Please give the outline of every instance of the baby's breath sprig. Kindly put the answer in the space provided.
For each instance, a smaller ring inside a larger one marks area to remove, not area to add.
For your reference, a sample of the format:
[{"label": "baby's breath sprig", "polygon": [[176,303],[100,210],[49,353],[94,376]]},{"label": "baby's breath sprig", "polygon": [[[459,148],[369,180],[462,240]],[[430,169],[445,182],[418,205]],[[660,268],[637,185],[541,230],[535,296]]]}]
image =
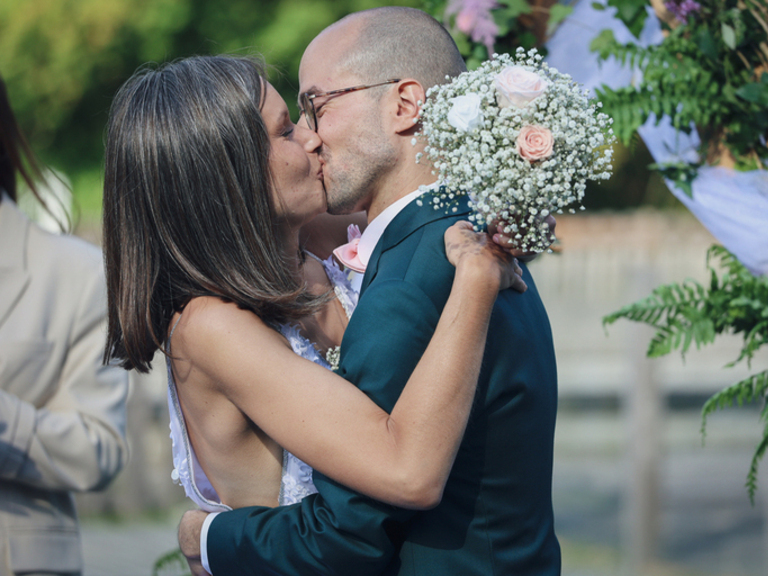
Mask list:
[{"label": "baby's breath sprig", "polygon": [[336,347],[329,348],[326,353],[325,358],[330,366],[331,370],[337,370],[339,366],[340,360],[340,346],[334,346]]},{"label": "baby's breath sprig", "polygon": [[549,246],[549,230],[543,220],[551,213],[558,213],[582,201],[587,180],[604,180],[610,178],[613,136],[610,118],[598,110],[601,104],[592,102],[571,77],[548,66],[534,48],[526,53],[521,47],[514,56],[498,54],[475,70],[463,73],[448,83],[430,88],[421,109],[421,127],[416,137],[425,141],[424,151],[415,155],[418,163],[425,155],[432,165],[442,191],[433,197],[434,208],[450,208],[458,196],[468,193],[473,212],[470,217],[477,227],[499,221],[506,222],[505,233],[513,237],[520,249],[541,252]]}]

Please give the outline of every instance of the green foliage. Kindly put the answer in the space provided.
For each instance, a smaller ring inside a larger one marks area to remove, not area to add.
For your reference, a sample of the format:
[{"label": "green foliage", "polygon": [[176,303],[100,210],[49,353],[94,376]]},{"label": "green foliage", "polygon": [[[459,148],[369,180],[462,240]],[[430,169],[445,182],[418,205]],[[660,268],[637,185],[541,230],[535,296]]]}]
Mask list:
[{"label": "green foliage", "polygon": [[180,549],[175,549],[163,555],[155,561],[152,571],[152,576],[192,576],[188,564]]},{"label": "green foliage", "polygon": [[605,210],[625,210],[643,206],[653,206],[664,209],[685,210],[685,208],[675,196],[669,193],[667,186],[658,172],[648,170],[648,165],[653,162],[653,158],[641,138],[636,135],[627,147],[619,142],[613,145],[614,155],[613,159],[614,171],[612,176],[608,181],[588,182],[583,204],[588,211]]},{"label": "green foliage", "polygon": [[550,9],[549,16],[548,25],[550,29],[556,26],[562,22],[568,16],[573,12],[573,7],[562,4],[554,4]]},{"label": "green foliage", "polygon": [[[646,0],[608,0],[606,5],[617,9],[616,15],[627,27],[634,36],[638,39],[645,24],[647,16],[646,8],[647,4]],[[598,10],[604,10],[606,6],[600,3],[596,2],[591,5]]]},{"label": "green foliage", "polygon": [[[42,159],[67,175],[75,185],[82,180],[92,181],[91,175],[100,171],[103,152],[103,133],[110,103],[119,86],[139,67],[148,62],[158,63],[196,54],[235,53],[261,53],[274,68],[271,80],[296,114],[296,89],[299,60],[308,42],[327,25],[351,12],[383,5],[419,6],[419,0],[130,0],[0,0],[0,72],[5,80],[14,110],[34,149]],[[89,192],[83,204],[98,211]],[[79,198],[80,190],[75,186],[74,192]]]},{"label": "green foliage", "polygon": [[[768,28],[758,6],[740,10],[739,0],[701,0],[701,11],[689,16],[687,23],[674,23],[661,44],[644,48],[632,43],[620,44],[610,30],[604,30],[592,41],[591,48],[603,60],[613,57],[624,64],[642,70],[643,77],[638,85],[613,90],[605,86],[597,91],[598,99],[603,102],[605,112],[614,118],[614,131],[623,142],[627,142],[640,126],[653,114],[659,121],[664,114],[672,118],[673,127],[686,132],[696,125],[702,138],[702,158],[707,158],[710,144],[722,141],[737,161],[737,167],[745,169],[757,168],[768,159],[768,148],[764,145],[768,132],[768,73],[763,71],[768,60]],[[643,15],[649,2],[645,0],[610,0],[609,5],[618,7],[618,16],[635,32],[640,28],[638,7],[643,4]]]},{"label": "green foliage", "polygon": [[[572,7],[553,2],[550,7],[539,5],[534,6],[529,0],[497,0],[497,6],[490,11],[497,28],[498,32],[493,44],[494,51],[498,53],[513,53],[518,46],[527,49],[537,47],[541,53],[547,53],[544,44],[549,33],[566,17],[572,12]],[[489,58],[488,49],[483,43],[473,41],[471,37],[457,28],[455,15],[446,16],[445,11],[449,0],[422,0],[421,8],[443,22],[451,33],[470,70],[476,69],[481,63]]]},{"label": "green foliage", "polygon": [[658,357],[669,353],[674,349],[681,349],[683,356],[694,342],[697,348],[714,340],[715,330],[713,320],[706,315],[706,292],[704,287],[692,280],[688,280],[681,284],[671,284],[657,287],[649,297],[624,307],[618,311],[605,317],[603,321],[604,325],[612,324],[621,317],[650,325],[657,329],[657,333],[651,340],[647,353],[648,357]]},{"label": "green foliage", "polygon": [[661,164],[653,163],[648,166],[649,169],[658,171],[664,178],[674,181],[679,188],[689,197],[693,198],[692,184],[698,174],[698,169],[701,163],[691,164],[682,161],[673,163]]},{"label": "green foliage", "polygon": [[[708,287],[689,279],[681,284],[675,283],[657,287],[649,297],[627,306],[603,318],[604,327],[622,318],[650,325],[657,330],[649,345],[647,353],[649,357],[658,357],[679,349],[684,356],[693,343],[697,348],[714,341],[717,335],[728,333],[743,335],[743,344],[738,358],[727,366],[732,366],[745,359],[749,365],[757,349],[768,343],[768,276],[753,276],[731,253],[721,246],[712,246],[707,257],[710,279]],[[702,432],[704,434],[707,416],[717,409],[747,402],[763,402],[760,418],[765,424],[762,438],[754,454],[747,478],[747,487],[750,499],[754,501],[758,463],[768,448],[768,406],[765,401],[768,394],[768,371],[762,371],[711,396],[702,409]],[[723,270],[720,276],[711,263],[716,259]]]},{"label": "green foliage", "polygon": [[4,0],[0,5],[0,70],[8,86],[14,110],[36,149],[44,152],[44,156],[66,172],[68,167],[82,162],[97,163],[101,156],[101,134],[110,99],[119,84],[142,62],[162,56],[171,46],[173,36],[179,32],[190,18],[189,6],[185,0],[116,0],[106,3],[95,0],[37,0],[31,3],[20,0]]},{"label": "green foliage", "polygon": [[760,418],[764,423],[763,437],[756,449],[751,462],[747,477],[746,485],[750,499],[754,505],[754,496],[757,490],[757,479],[758,465],[768,448],[768,404],[764,401],[768,395],[768,370],[751,376],[713,395],[705,404],[702,410],[702,438],[706,432],[706,420],[709,415],[719,409],[747,403],[763,401],[763,407],[760,414]]}]

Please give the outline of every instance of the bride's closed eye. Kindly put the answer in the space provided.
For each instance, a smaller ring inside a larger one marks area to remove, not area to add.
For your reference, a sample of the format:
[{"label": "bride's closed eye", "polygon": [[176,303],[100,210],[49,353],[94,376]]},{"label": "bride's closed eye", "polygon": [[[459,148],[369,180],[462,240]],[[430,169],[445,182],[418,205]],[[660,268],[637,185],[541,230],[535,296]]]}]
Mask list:
[{"label": "bride's closed eye", "polygon": [[288,126],[282,131],[281,136],[284,137],[288,137],[292,136],[295,130],[295,124],[291,124]]}]

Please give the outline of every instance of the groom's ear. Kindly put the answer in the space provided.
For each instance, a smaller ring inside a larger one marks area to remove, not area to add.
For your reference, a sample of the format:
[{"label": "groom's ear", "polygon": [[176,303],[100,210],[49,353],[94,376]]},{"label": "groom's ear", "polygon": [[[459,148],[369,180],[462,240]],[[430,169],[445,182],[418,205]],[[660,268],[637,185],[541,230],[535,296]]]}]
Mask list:
[{"label": "groom's ear", "polygon": [[425,99],[425,91],[422,85],[418,81],[411,79],[406,79],[397,84],[397,106],[396,113],[393,119],[395,132],[402,134],[415,131],[417,127],[421,105]]}]

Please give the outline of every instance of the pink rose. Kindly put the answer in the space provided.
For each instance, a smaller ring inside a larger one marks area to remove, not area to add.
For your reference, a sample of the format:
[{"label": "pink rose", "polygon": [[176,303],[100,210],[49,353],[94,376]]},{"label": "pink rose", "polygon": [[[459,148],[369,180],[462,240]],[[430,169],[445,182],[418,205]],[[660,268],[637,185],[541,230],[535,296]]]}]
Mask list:
[{"label": "pink rose", "polygon": [[541,126],[525,126],[521,130],[516,141],[518,153],[523,158],[531,162],[549,157],[552,153],[554,140],[552,134],[549,129]]},{"label": "pink rose", "polygon": [[545,92],[548,83],[536,73],[527,70],[520,66],[510,66],[503,69],[494,79],[494,83],[497,90],[497,102],[500,108],[512,107],[523,108],[530,102]]}]

